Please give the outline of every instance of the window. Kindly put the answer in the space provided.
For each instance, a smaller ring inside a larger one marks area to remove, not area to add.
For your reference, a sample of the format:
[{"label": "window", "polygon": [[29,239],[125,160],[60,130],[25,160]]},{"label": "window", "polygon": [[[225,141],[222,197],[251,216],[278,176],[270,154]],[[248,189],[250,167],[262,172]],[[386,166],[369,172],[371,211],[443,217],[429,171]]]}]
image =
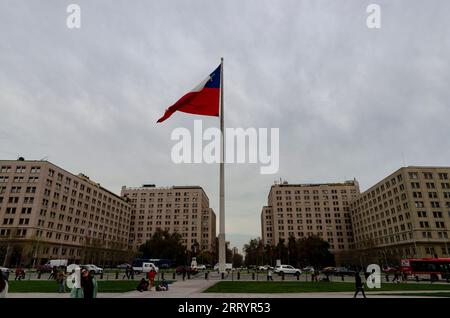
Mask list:
[{"label": "window", "polygon": [[31,167],[31,173],[40,173],[40,170],[41,168],[37,166],[38,167],[34,166],[36,167]]},{"label": "window", "polygon": [[15,187],[17,186],[11,188],[11,193],[20,193],[21,191],[21,187]]},{"label": "window", "polygon": [[11,166],[1,166],[0,169],[0,173],[7,173],[11,172]]},{"label": "window", "polygon": [[17,166],[16,169],[16,173],[24,173],[26,171],[26,167],[24,166]]},{"label": "window", "polygon": [[409,178],[412,179],[418,179],[418,173],[416,172],[410,172],[409,174]]}]

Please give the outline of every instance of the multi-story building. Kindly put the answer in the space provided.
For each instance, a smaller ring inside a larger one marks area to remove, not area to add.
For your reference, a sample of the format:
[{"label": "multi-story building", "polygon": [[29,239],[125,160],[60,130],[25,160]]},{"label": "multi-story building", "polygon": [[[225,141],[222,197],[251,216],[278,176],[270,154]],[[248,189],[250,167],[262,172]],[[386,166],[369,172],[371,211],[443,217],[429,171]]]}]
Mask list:
[{"label": "multi-story building", "polygon": [[449,232],[450,224],[450,167],[428,167],[411,166],[401,168],[383,179],[359,195],[352,205],[352,219],[356,248],[376,251],[380,260],[396,259],[404,257],[448,257],[450,250]]},{"label": "multi-story building", "polygon": [[75,175],[47,161],[26,161],[21,158],[15,161],[9,160],[0,160],[0,248],[4,250],[0,255],[6,255],[3,260],[3,264],[40,264],[49,259],[67,258],[70,262],[95,262],[99,264],[111,263],[126,260],[129,252],[129,228],[131,217],[131,207],[124,199],[95,183],[83,174]]},{"label": "multi-story building", "polygon": [[352,229],[350,210],[351,202],[359,193],[359,183],[355,180],[341,183],[303,184],[289,184],[285,182],[272,185],[268,197],[268,205],[263,207],[261,214],[262,236],[264,244],[276,245],[281,240],[287,243],[289,236],[297,239],[315,235],[320,237],[329,242],[331,252],[337,253],[352,248],[354,243]]},{"label": "multi-story building", "polygon": [[153,185],[143,185],[142,187],[134,188],[122,187],[121,196],[129,198],[132,209],[130,242],[136,249],[147,240],[148,240],[157,229],[166,230],[172,233],[176,232],[181,235],[183,244],[190,250],[195,249],[205,251],[214,251],[216,232],[216,217],[214,212],[209,205],[209,198],[200,186],[186,186],[156,187]]}]

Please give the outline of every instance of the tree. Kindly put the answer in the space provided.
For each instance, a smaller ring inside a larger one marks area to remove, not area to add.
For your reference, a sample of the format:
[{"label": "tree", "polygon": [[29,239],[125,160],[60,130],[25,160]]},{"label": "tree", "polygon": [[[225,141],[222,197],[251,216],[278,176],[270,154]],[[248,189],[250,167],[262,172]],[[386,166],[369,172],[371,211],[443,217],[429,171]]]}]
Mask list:
[{"label": "tree", "polygon": [[282,265],[283,264],[287,264],[288,262],[288,248],[286,247],[285,240],[283,239],[279,239],[279,241],[276,247],[275,248],[275,258],[281,260]]},{"label": "tree", "polygon": [[312,236],[297,240],[298,258],[298,265],[303,266],[309,265],[320,268],[330,266],[334,266],[335,262],[334,260],[334,256],[329,250],[330,244],[321,238],[317,236]]},{"label": "tree", "polygon": [[178,264],[184,264],[186,260],[186,249],[183,245],[181,235],[177,233],[169,233],[168,231],[164,231],[158,228],[153,234],[150,239],[140,246],[139,250],[144,258],[161,258],[173,260]]},{"label": "tree", "polygon": [[241,267],[243,264],[243,256],[241,254],[237,253],[236,252],[233,256],[232,263],[234,268],[239,267]]},{"label": "tree", "polygon": [[251,239],[249,243],[244,245],[243,249],[245,254],[245,259],[244,263],[246,266],[255,265],[261,265],[264,259],[263,255],[264,253],[264,248],[262,240],[259,238],[254,238],[256,239]]}]

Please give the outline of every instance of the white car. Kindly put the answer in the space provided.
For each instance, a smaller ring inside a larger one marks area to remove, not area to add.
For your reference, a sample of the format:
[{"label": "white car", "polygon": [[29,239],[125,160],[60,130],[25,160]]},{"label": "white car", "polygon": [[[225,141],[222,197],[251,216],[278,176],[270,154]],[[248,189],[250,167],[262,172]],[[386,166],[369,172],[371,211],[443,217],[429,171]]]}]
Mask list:
[{"label": "white car", "polygon": [[302,269],[303,272],[312,273],[315,271],[314,268],[315,267],[309,266],[306,267]]},{"label": "white car", "polygon": [[[226,263],[225,266],[226,271],[230,271],[234,269],[233,268],[232,263]],[[215,272],[216,271],[219,271],[219,264],[216,264],[214,267]]]},{"label": "white car", "polygon": [[206,266],[204,265],[198,265],[194,268],[197,270],[206,270]]},{"label": "white car", "polygon": [[159,269],[154,263],[146,262],[145,261],[142,265],[142,273],[148,273],[153,269],[157,274],[159,270]]},{"label": "white car", "polygon": [[103,273],[103,269],[95,265],[91,264],[85,264],[87,265],[83,265],[79,266],[83,269],[84,268],[88,270],[90,274],[101,274]]},{"label": "white car", "polygon": [[301,275],[301,270],[290,265],[277,265],[275,268],[275,273],[277,273],[281,275],[282,273],[287,274]]},{"label": "white car", "polygon": [[258,267],[257,269],[261,271],[266,271],[270,269],[274,269],[269,265],[265,265],[263,266],[258,266]]}]

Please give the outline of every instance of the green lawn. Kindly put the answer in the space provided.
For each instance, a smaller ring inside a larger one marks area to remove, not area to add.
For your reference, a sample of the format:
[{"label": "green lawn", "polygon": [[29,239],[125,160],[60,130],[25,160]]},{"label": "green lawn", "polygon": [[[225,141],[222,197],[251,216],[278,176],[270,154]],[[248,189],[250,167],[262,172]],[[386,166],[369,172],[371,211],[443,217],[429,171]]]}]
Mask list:
[{"label": "green lawn", "polygon": [[[9,293],[25,293],[29,292],[44,293],[54,293],[58,292],[59,287],[56,281],[50,280],[31,280],[15,281],[13,280],[9,282]],[[120,293],[135,290],[139,282],[135,280],[102,281],[98,280],[98,293]],[[159,282],[155,281],[155,285]],[[169,285],[172,282],[168,281]]]},{"label": "green lawn", "polygon": [[[354,283],[346,282],[235,282],[219,282],[206,290],[205,293],[296,293],[319,292],[347,292],[354,291]],[[425,290],[450,291],[450,284],[417,284],[413,283],[401,284],[397,284],[383,283],[381,289],[371,289],[365,288],[366,291],[404,291]]]}]

